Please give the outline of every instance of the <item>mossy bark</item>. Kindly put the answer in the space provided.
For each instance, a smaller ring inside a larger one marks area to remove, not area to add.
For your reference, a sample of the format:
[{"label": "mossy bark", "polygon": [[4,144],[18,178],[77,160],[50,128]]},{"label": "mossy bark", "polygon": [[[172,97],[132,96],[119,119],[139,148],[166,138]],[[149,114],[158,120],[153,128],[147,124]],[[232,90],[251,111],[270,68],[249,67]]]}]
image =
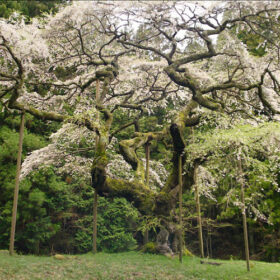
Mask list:
[{"label": "mossy bark", "polygon": [[[177,116],[173,121],[168,132],[167,128],[160,132],[154,133],[136,133],[134,139],[124,140],[120,142],[120,151],[124,158],[132,167],[136,172],[137,178],[142,184],[144,187],[145,171],[142,162],[138,157],[136,151],[141,147],[153,140],[158,141],[163,139],[171,135],[173,142],[173,152],[172,163],[173,165],[172,170],[164,187],[159,193],[153,195],[153,199],[154,203],[152,211],[154,215],[160,215],[169,216],[171,210],[177,206],[179,186],[178,188],[178,165],[179,157],[182,156],[182,166],[185,162],[184,150],[186,145],[184,138],[184,130],[186,126],[191,126],[195,124],[199,121],[199,117],[192,117],[192,111],[199,105],[192,100]],[[190,188],[193,183],[193,169],[191,166],[182,179],[183,191]]]},{"label": "mossy bark", "polygon": [[137,153],[137,149],[149,143],[153,140],[159,140],[163,138],[166,134],[166,133],[167,132],[163,131],[159,133],[143,133],[137,132],[136,131],[134,139],[124,140],[120,142],[120,151],[124,158],[132,167],[136,172],[136,175],[137,179],[144,183],[145,181],[145,170],[141,159],[138,158]]},{"label": "mossy bark", "polygon": [[[194,124],[192,120],[196,119],[198,122],[199,118],[197,117],[193,118],[191,115],[192,111],[196,108],[198,104],[194,101],[190,101],[185,107],[182,111],[178,113],[176,117],[170,126],[170,130],[169,132],[172,138],[173,144],[172,170],[164,187],[161,191],[159,196],[156,202],[156,209],[162,209],[162,212],[168,213],[175,208],[178,200],[179,184],[179,172],[179,156],[182,160],[182,165],[183,167],[186,159],[184,154],[186,145],[185,141],[184,132],[185,127]],[[183,193],[186,189],[190,189],[193,184],[193,174],[194,170],[193,167],[189,167],[182,177],[182,183]]]}]

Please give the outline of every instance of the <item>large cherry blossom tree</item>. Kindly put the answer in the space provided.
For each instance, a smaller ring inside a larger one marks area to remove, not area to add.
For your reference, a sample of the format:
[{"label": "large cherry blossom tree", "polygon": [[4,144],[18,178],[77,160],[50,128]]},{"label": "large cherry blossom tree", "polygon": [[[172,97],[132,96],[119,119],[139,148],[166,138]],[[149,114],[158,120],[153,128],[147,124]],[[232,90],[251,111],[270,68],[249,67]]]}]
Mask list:
[{"label": "large cherry blossom tree", "polygon": [[[78,169],[91,176],[92,185],[99,195],[127,197],[142,213],[168,216],[176,206],[178,193],[178,159],[182,156],[184,164],[187,131],[185,127],[196,126],[210,110],[255,120],[261,113],[273,119],[279,112],[278,58],[279,12],[278,3],[264,2],[219,2],[212,5],[202,2],[198,4],[183,2],[107,2],[75,2],[54,15],[41,20],[34,20],[28,25],[15,16],[13,21],[0,21],[1,85],[0,90],[1,104],[6,112],[13,110],[25,111],[40,119],[64,123],[61,129],[53,138],[53,143],[39,152],[35,152],[26,162],[23,170],[24,174],[42,162],[57,163],[59,158],[65,158],[70,171],[70,164],[74,162]],[[165,184],[159,188],[151,188],[145,183],[144,162],[136,151],[152,142],[157,143],[172,140],[172,168]],[[157,107],[165,108],[170,101],[175,109],[169,116],[172,121],[166,121],[161,130],[156,129],[146,133],[139,131],[139,120],[149,114]],[[85,137],[88,142],[88,147],[95,151],[91,159],[85,159],[79,155],[69,158],[63,140],[68,133],[73,142]],[[130,177],[123,179],[112,175],[114,167],[108,156],[111,144],[117,152],[116,143],[122,156],[119,161],[125,160],[132,168]],[[237,38],[241,34],[253,34],[261,47],[265,47],[267,53],[261,57],[255,57],[250,54],[246,45]],[[120,131],[132,126],[135,131],[131,138],[112,144]],[[190,164],[183,177],[184,190],[190,188],[193,183],[193,168]],[[120,110],[130,120],[119,126],[114,125],[114,118]],[[41,162],[37,156],[38,164],[34,161],[34,155],[42,155]]]}]

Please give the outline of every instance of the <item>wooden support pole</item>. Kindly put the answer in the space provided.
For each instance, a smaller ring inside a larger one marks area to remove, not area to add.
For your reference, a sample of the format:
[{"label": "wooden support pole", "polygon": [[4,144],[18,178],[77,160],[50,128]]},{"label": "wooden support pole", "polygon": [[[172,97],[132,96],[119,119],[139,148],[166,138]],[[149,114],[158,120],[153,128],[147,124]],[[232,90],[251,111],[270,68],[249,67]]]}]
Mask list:
[{"label": "wooden support pole", "polygon": [[243,227],[244,238],[245,248],[245,252],[247,268],[247,271],[250,271],[249,254],[249,248],[248,237],[247,222],[246,213],[245,202],[244,185],[243,176],[243,172],[242,168],[241,159],[238,160],[238,164],[240,175],[241,181],[240,179],[241,187],[241,195],[242,209]]},{"label": "wooden support pole", "polygon": [[195,193],[196,203],[197,215],[198,233],[199,244],[200,250],[201,258],[204,258],[204,254],[203,239],[202,223],[201,218],[200,200],[199,190],[198,185],[197,179],[198,173],[197,175],[198,169],[198,164],[195,164],[194,171],[194,175]]},{"label": "wooden support pole", "polygon": [[179,193],[179,259],[182,264],[183,246],[183,231],[182,214],[182,157],[183,156],[179,155],[178,170],[178,175]]},{"label": "wooden support pole", "polygon": [[[96,254],[97,252],[97,215],[98,199],[98,195],[96,189],[94,191],[93,211],[93,253]],[[100,82],[98,79],[96,82],[96,105],[99,104],[100,98]],[[99,142],[99,137],[96,133],[95,146],[95,151],[97,151]],[[99,120],[98,113],[97,115],[97,121]]]},{"label": "wooden support pole", "polygon": [[[148,141],[145,145],[146,164],[145,175],[145,182],[148,187],[149,187],[149,169],[150,153],[150,144]],[[148,243],[149,241],[149,230],[146,230],[144,234],[144,245]]]},{"label": "wooden support pole", "polygon": [[146,185],[149,186],[149,169],[150,153],[150,143],[148,143],[150,142],[146,143],[145,148],[146,160],[145,181]]},{"label": "wooden support pole", "polygon": [[100,81],[98,80],[96,80],[96,103],[97,105],[100,101]]},{"label": "wooden support pole", "polygon": [[19,135],[19,145],[17,159],[16,177],[14,193],[13,208],[12,212],[11,231],[10,237],[9,254],[12,255],[14,254],[14,246],[15,234],[16,224],[17,208],[18,202],[19,184],[19,180],[21,167],[22,149],[24,134],[24,117],[25,113],[23,112],[22,111],[21,118],[20,128]]},{"label": "wooden support pole", "polygon": [[93,252],[94,254],[97,253],[97,212],[98,196],[96,189],[94,192],[93,213]]}]

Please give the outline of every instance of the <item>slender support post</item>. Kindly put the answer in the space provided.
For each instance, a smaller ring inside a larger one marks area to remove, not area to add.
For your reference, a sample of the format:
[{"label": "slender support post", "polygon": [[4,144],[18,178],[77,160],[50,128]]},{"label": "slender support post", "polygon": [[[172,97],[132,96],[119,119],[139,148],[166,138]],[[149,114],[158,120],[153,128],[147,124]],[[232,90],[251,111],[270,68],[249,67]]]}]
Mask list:
[{"label": "slender support post", "polygon": [[96,80],[96,104],[98,104],[100,100],[100,81],[98,80]]},{"label": "slender support post", "polygon": [[[150,172],[150,143],[146,143],[145,147],[146,161],[146,168],[145,177],[146,185],[149,186]],[[147,244],[149,241],[149,230],[146,230],[144,234],[144,244]]]},{"label": "slender support post", "polygon": [[246,261],[247,267],[247,271],[250,271],[249,254],[249,248],[248,237],[247,222],[245,204],[245,199],[244,188],[243,173],[241,161],[241,159],[238,160],[238,165],[240,173],[240,175],[241,181],[240,179],[241,187],[241,195],[242,209],[243,227],[244,238],[245,248]]},{"label": "slender support post", "polygon": [[201,257],[202,258],[204,258],[203,238],[202,224],[201,217],[200,203],[200,199],[199,190],[197,182],[197,176],[198,166],[199,165],[195,164],[194,173],[195,195],[196,199],[197,219],[198,229],[199,244]]},{"label": "slender support post", "polygon": [[94,195],[93,212],[93,252],[94,254],[97,253],[97,244],[96,246],[97,242],[97,209],[98,197],[97,192],[95,189]]},{"label": "slender support post", "polygon": [[[94,254],[97,253],[97,213],[98,199],[98,195],[96,189],[94,192],[93,212],[93,252]],[[100,100],[100,82],[98,79],[96,82],[96,104],[98,104]],[[99,141],[99,137],[97,134],[96,137],[95,142],[96,146],[96,152],[98,147]],[[99,119],[98,115],[97,118]]]},{"label": "slender support post", "polygon": [[[145,178],[145,182],[148,187],[149,185],[149,169],[150,153],[150,143],[148,143],[150,142],[146,143],[145,147],[146,163]],[[149,241],[149,232],[147,229],[144,234],[144,244],[147,244]]]},{"label": "slender support post", "polygon": [[149,169],[150,153],[150,143],[146,143],[145,147],[146,161],[146,168],[145,177],[146,185],[149,186]]},{"label": "slender support post", "polygon": [[179,192],[179,259],[182,264],[183,245],[183,231],[182,214],[182,157],[180,154],[179,158],[178,169],[178,174]]},{"label": "slender support post", "polygon": [[19,180],[21,167],[22,149],[24,134],[24,117],[25,113],[23,112],[22,111],[21,118],[20,128],[19,135],[19,144],[17,160],[16,177],[16,179],[14,193],[13,208],[12,213],[11,232],[10,237],[9,254],[12,255],[14,254],[14,246],[15,234],[16,224],[17,208],[18,202],[19,184]]}]

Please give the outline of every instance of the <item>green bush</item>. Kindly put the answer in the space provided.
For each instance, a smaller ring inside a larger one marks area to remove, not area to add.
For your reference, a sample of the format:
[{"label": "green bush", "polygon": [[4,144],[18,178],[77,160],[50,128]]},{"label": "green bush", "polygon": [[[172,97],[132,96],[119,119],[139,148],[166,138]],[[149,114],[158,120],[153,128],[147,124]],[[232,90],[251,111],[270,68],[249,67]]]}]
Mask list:
[{"label": "green bush", "polygon": [[155,242],[149,242],[144,245],[143,246],[141,249],[142,252],[147,253],[155,254],[157,253],[156,249],[156,245]]},{"label": "green bush", "polygon": [[[47,254],[53,251],[64,253],[85,253],[92,250],[92,222],[93,188],[83,182],[72,180],[68,183],[60,176],[56,175],[53,167],[47,167],[33,172],[26,178],[21,183],[18,206],[18,213],[15,250],[25,253]],[[112,200],[100,197],[98,203],[98,231],[97,246],[99,251],[114,252],[126,251],[136,248],[137,244],[133,236],[138,218],[138,213],[136,209],[123,198],[116,198]],[[9,237],[12,202],[13,185],[8,189],[10,200],[0,206],[0,248],[7,249]]]}]

